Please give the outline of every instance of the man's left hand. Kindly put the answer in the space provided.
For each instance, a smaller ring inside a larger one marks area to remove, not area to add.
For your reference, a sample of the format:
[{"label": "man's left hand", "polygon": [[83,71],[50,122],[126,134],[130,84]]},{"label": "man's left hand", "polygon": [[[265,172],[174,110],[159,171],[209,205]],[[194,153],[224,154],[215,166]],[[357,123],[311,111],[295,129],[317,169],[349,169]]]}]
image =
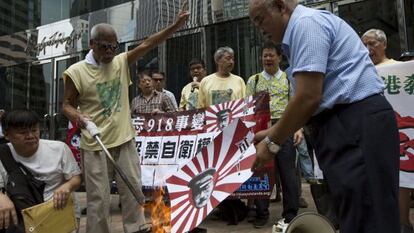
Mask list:
[{"label": "man's left hand", "polygon": [[53,197],[54,207],[56,209],[62,209],[66,206],[67,200],[69,196],[71,193],[70,189],[67,184],[64,184],[58,188],[54,193]]},{"label": "man's left hand", "polygon": [[271,153],[268,148],[267,144],[262,139],[256,146],[256,158],[253,165],[251,170],[254,171],[262,167],[269,162],[274,158],[275,154]]},{"label": "man's left hand", "polygon": [[296,131],[293,138],[294,146],[296,146],[300,144],[304,138],[303,132],[302,129],[298,129],[300,130]]},{"label": "man's left hand", "polygon": [[183,26],[188,19],[190,14],[188,10],[189,6],[188,5],[188,0],[184,0],[184,2],[183,2],[180,10],[178,14],[177,19],[175,23],[176,25],[180,27]]}]

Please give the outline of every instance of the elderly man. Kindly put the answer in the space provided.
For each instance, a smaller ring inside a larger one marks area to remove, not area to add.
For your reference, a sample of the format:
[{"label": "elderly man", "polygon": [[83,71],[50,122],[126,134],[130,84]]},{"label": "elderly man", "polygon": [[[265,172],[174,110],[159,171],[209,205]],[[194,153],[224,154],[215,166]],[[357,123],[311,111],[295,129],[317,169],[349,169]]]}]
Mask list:
[{"label": "elderly man", "polygon": [[366,49],[353,29],[340,18],[327,11],[315,10],[299,5],[296,0],[251,0],[249,14],[255,25],[269,38],[277,43],[282,43],[283,52],[287,56],[290,66],[287,71],[294,93],[279,121],[268,130],[256,134],[256,140],[260,141],[257,145],[257,156],[253,169],[261,166],[273,158],[287,138],[306,124],[310,130],[311,143],[314,147],[319,164],[324,173],[333,196],[339,218],[341,233],[392,232],[399,232],[398,193],[399,145],[398,131],[394,111],[383,95],[384,83],[379,77]]},{"label": "elderly man", "polygon": [[145,71],[138,74],[139,82],[139,86],[141,93],[131,101],[131,114],[148,113],[154,113],[152,114],[167,112],[171,112],[176,111],[174,105],[169,97],[162,92],[159,92],[154,89],[154,82],[151,77],[150,73]]},{"label": "elderly man", "polygon": [[234,67],[234,52],[232,48],[228,47],[221,47],[216,50],[214,55],[214,59],[217,67],[217,72],[210,75],[204,78],[201,82],[199,90],[198,100],[198,104],[199,108],[204,108],[209,106],[242,98],[245,96],[246,87],[243,79],[240,77],[231,73]]},{"label": "elderly man", "polygon": [[[159,32],[149,37],[133,50],[116,55],[116,51],[118,47],[118,39],[115,31],[109,24],[97,24],[91,30],[90,45],[91,49],[84,60],[73,65],[64,72],[63,77],[65,81],[63,107],[63,112],[72,122],[76,122],[82,129],[87,121],[93,121],[101,131],[101,139],[115,159],[117,164],[122,168],[138,193],[142,194],[141,187],[139,162],[134,140],[135,133],[132,126],[128,95],[128,87],[131,83],[129,65],[135,62],[149,51],[165,40],[185,23],[189,16],[187,9],[188,5],[183,3],[183,9],[179,12],[176,22]],[[108,201],[110,196],[110,189],[109,185],[114,175],[113,166],[107,162],[106,157],[102,150],[91,135],[86,130],[82,130],[81,145],[81,154],[84,171],[84,176],[87,195],[87,221],[86,232],[110,233],[110,206]],[[137,203],[132,194],[117,174],[114,178],[117,182],[121,200],[124,232],[136,232],[144,222],[143,208]]]},{"label": "elderly man", "polygon": [[361,38],[363,42],[364,45],[368,48],[369,54],[370,57],[373,63],[377,66],[396,63],[399,62],[393,59],[387,58],[386,53],[387,43],[387,39],[386,35],[383,30],[377,29],[371,29],[367,31],[366,31]]}]

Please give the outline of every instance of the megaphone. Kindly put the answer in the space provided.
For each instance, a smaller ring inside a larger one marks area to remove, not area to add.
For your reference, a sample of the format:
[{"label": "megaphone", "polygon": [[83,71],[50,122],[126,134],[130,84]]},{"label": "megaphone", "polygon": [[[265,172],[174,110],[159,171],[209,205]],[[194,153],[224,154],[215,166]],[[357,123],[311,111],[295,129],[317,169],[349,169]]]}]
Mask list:
[{"label": "megaphone", "polygon": [[[317,213],[311,212],[304,212],[304,213],[297,215],[289,224],[284,232],[285,233],[334,233],[336,232],[334,227],[332,223],[325,217]],[[278,233],[277,229],[273,226],[273,233]]]}]

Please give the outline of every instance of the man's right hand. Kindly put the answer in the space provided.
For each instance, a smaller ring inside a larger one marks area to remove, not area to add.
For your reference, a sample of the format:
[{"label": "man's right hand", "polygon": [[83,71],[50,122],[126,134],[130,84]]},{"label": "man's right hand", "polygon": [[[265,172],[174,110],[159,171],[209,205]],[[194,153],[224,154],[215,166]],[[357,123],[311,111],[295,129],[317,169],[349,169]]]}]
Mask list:
[{"label": "man's right hand", "polygon": [[91,119],[89,115],[79,114],[81,113],[79,113],[76,118],[76,123],[79,128],[85,128],[88,121],[91,121]]},{"label": "man's right hand", "polygon": [[9,226],[13,224],[16,225],[18,224],[18,221],[16,212],[15,207],[13,203],[8,196],[2,193],[0,193],[0,229],[5,229],[9,228]]}]

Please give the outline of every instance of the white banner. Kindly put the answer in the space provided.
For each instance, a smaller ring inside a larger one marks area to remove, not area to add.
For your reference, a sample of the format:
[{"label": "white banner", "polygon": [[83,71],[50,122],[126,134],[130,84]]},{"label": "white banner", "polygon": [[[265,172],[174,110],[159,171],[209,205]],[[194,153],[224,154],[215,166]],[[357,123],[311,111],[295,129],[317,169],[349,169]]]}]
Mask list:
[{"label": "white banner", "polygon": [[400,135],[400,187],[414,188],[414,61],[382,66],[378,67],[378,72],[384,81],[386,86],[384,93],[387,99],[393,107],[396,113]]}]

